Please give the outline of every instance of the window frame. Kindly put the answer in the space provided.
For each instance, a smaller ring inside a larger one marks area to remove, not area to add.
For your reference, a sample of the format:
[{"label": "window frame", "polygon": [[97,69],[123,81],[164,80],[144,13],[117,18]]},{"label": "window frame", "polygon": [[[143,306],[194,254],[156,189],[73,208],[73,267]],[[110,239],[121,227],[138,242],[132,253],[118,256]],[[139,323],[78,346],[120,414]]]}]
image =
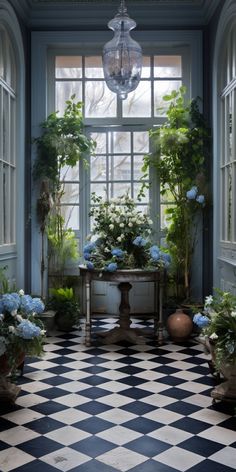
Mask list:
[{"label": "window frame", "polygon": [[[163,124],[166,118],[152,114],[150,117],[121,117],[121,101],[117,100],[117,109],[118,113],[116,118],[84,118],[85,130],[89,133],[102,128],[107,129],[108,121],[112,128],[118,131],[123,127],[124,130],[138,131],[143,130],[149,131],[154,126],[159,126]],[[89,46],[82,50],[78,47],[51,48],[48,51],[48,82],[47,93],[49,108],[49,112],[55,111],[56,91],[55,84],[57,80],[55,76],[55,60],[56,56],[69,56],[78,55],[91,56],[101,55],[101,48]],[[143,55],[158,56],[181,56],[181,64],[182,74],[181,78],[177,77],[173,79],[177,81],[182,80],[182,85],[187,86],[187,94],[186,99],[190,99],[191,90],[190,79],[191,75],[190,71],[191,67],[190,61],[189,46],[182,46],[184,45],[174,46],[167,45],[153,47],[143,48]],[[80,241],[80,245],[83,245],[86,237],[90,232],[88,215],[89,211],[90,179],[80,162],[80,174],[81,178],[80,185],[85,191],[80,204],[80,230],[75,232]],[[161,200],[159,192],[159,186],[158,179],[155,172],[152,174],[150,168],[150,179],[151,185],[149,193],[149,201],[151,201],[150,216],[154,222],[153,229],[155,237],[159,243],[165,234],[165,229],[160,227],[161,216],[157,218],[160,213]],[[160,79],[157,80],[172,80],[172,77]],[[152,71],[150,80],[155,82]],[[152,84],[152,96],[154,92],[154,87]],[[143,80],[148,80],[144,77]]]}]

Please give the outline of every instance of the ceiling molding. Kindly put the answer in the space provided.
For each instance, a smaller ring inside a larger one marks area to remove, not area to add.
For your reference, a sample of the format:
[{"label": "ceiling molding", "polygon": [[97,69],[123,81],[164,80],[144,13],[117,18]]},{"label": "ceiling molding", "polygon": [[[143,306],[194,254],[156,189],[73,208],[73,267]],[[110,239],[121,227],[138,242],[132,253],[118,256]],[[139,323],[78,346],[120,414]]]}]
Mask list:
[{"label": "ceiling molding", "polygon": [[[9,0],[27,23],[30,28],[40,28],[44,29],[57,28],[73,28],[95,26],[100,29],[106,27],[107,21],[113,17],[116,12],[119,5],[119,0],[17,0]],[[126,3],[130,16],[134,17],[140,28],[144,27],[182,27],[197,27],[206,25],[214,13],[220,1],[221,0],[127,0]]]}]

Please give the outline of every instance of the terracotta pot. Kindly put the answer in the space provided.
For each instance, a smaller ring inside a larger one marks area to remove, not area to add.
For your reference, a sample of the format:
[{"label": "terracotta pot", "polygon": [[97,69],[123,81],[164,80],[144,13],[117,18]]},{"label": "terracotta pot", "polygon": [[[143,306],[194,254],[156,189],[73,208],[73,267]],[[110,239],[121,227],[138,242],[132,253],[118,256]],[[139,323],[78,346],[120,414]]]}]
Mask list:
[{"label": "terracotta pot", "polygon": [[[0,374],[5,376],[9,374],[11,372],[11,368],[9,367],[7,355],[5,353],[1,356],[0,357]],[[18,354],[18,355],[16,363],[16,367],[20,366],[23,364],[25,357],[25,353],[22,352]]]},{"label": "terracotta pot", "polygon": [[193,328],[193,323],[191,317],[183,312],[182,309],[176,309],[176,312],[169,316],[167,322],[167,329],[172,340],[181,342],[187,339],[188,339],[192,332]]}]

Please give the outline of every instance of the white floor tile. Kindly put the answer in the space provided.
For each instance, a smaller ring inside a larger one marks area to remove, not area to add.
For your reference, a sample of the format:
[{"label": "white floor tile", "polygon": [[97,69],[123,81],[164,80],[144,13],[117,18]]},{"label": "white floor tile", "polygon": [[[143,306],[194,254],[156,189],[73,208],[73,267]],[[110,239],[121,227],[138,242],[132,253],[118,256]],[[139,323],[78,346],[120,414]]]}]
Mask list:
[{"label": "white floor tile", "polygon": [[[40,458],[44,462],[64,472],[70,471],[70,470],[83,464],[89,461],[91,458],[86,455],[78,452],[72,449],[66,447],[46,455]],[[41,471],[43,472],[43,467]]]},{"label": "white floor tile", "polygon": [[163,427],[158,429],[154,431],[149,433],[148,436],[149,436],[167,443],[172,445],[176,445],[192,437],[192,434],[182,430],[175,428],[171,426],[165,426]]},{"label": "white floor tile", "polygon": [[124,448],[120,447],[101,455],[96,459],[122,472],[125,472],[146,461],[148,459],[142,455],[126,449]]},{"label": "white floor tile", "polygon": [[66,426],[59,429],[50,432],[44,435],[47,437],[63,445],[68,446],[83,439],[87,438],[92,435],[91,434],[73,427],[74,426]]},{"label": "white floor tile", "polygon": [[223,465],[224,466],[226,466],[231,467],[231,468],[236,470],[236,449],[231,447],[225,447],[211,456],[210,455],[210,460],[214,461]]},{"label": "white floor tile", "polygon": [[18,468],[35,460],[35,458],[29,454],[26,453],[14,447],[12,447],[5,450],[1,451],[0,452],[0,471],[3,472],[8,472],[14,470],[16,471]]},{"label": "white floor tile", "polygon": [[195,465],[203,461],[205,458],[199,455],[180,448],[177,446],[175,446],[154,457],[153,459],[165,464],[178,470],[179,471],[184,472],[186,471]]},{"label": "white floor tile", "polygon": [[99,433],[96,435],[98,436],[117,445],[121,446],[135,439],[142,436],[142,434],[124,427],[122,426],[115,426]]},{"label": "white floor tile", "polygon": [[224,445],[229,445],[236,441],[236,435],[235,431],[229,430],[225,428],[218,426],[213,426],[206,430],[205,430],[198,434],[198,436],[217,442]]}]

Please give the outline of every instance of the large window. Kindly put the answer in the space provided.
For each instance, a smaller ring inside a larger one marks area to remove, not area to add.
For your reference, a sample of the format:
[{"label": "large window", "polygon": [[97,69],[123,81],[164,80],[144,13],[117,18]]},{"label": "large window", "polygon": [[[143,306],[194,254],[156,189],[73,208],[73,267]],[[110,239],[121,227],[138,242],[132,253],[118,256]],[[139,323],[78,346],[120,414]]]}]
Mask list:
[{"label": "large window", "polygon": [[150,151],[149,130],[153,127],[163,123],[165,112],[165,103],[162,99],[163,96],[180,87],[183,81],[183,58],[181,53],[175,54],[169,52],[156,55],[145,55],[143,59],[143,67],[141,80],[137,89],[128,95],[127,100],[121,101],[107,87],[104,80],[101,56],[65,55],[55,55],[54,60],[55,98],[55,108],[63,113],[65,101],[73,95],[84,104],[84,120],[87,131],[97,143],[95,155],[90,156],[90,165],[87,171],[80,165],[72,169],[64,168],[62,174],[65,192],[62,201],[62,211],[67,225],[71,227],[81,235],[80,228],[85,234],[89,232],[89,223],[85,216],[89,213],[90,197],[92,192],[107,198],[116,197],[128,192],[143,212],[150,212],[156,223],[155,229],[160,238],[165,226],[165,207],[171,203],[167,200],[160,201],[159,195],[158,182],[154,181],[148,190],[144,191],[140,197],[141,184],[140,179],[142,175],[141,171],[144,155]]},{"label": "large window", "polygon": [[15,244],[15,197],[16,175],[16,153],[15,138],[16,128],[15,126],[16,112],[15,108],[16,94],[15,90],[16,86],[15,60],[11,44],[7,33],[1,26],[0,31],[0,252],[6,245]]},{"label": "large window", "polygon": [[236,204],[235,200],[236,196],[236,79],[236,27],[228,35],[226,59],[226,66],[224,69],[224,87],[222,91],[221,101],[222,125],[221,154],[221,161],[220,165],[221,173],[221,213],[222,217],[221,232],[221,241],[228,243],[236,243]]}]

